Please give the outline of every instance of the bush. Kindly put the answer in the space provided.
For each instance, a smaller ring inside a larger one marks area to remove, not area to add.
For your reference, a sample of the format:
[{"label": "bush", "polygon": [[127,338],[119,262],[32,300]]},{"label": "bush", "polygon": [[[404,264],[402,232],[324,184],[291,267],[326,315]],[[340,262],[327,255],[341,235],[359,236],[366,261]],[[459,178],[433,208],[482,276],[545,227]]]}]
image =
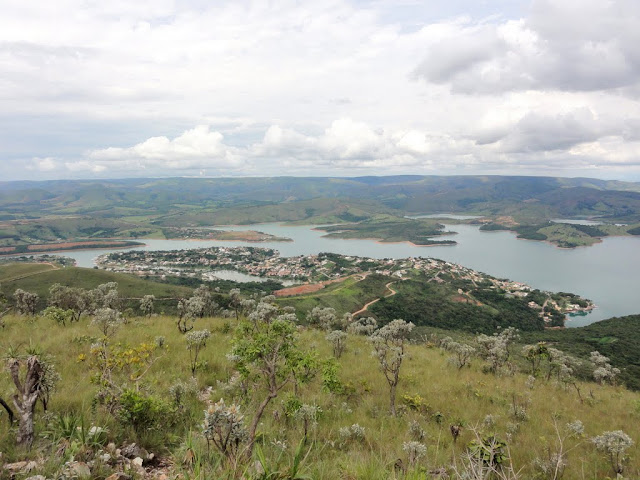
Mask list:
[{"label": "bush", "polygon": [[173,409],[165,402],[153,396],[146,396],[134,390],[125,390],[119,398],[119,407],[117,413],[117,417],[123,425],[131,425],[137,434],[145,431],[157,429],[161,426],[166,427],[171,425],[171,419],[173,416]]}]

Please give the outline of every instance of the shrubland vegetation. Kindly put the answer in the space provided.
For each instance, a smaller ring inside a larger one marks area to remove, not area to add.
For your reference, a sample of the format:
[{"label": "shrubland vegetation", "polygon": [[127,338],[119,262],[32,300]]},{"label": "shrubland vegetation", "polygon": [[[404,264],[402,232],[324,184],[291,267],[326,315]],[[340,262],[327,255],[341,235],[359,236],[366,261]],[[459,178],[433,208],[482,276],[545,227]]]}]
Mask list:
[{"label": "shrubland vegetation", "polygon": [[341,316],[334,308],[315,306],[301,319],[292,306],[279,304],[273,296],[245,296],[237,289],[222,294],[203,286],[177,299],[179,316],[158,315],[156,299],[146,292],[128,312],[123,312],[123,289],[119,284],[108,283],[89,288],[50,285],[46,311],[4,314],[0,343],[7,369],[0,379],[0,448],[3,473],[20,479],[39,474],[47,478],[123,478],[122,474],[137,478],[346,478],[571,479],[616,477],[637,478],[640,473],[639,435],[640,397],[620,385],[621,372],[607,357],[607,350],[593,348],[580,359],[559,342],[544,342],[512,327],[491,329],[480,334],[430,335],[399,318],[381,323],[370,317]]}]

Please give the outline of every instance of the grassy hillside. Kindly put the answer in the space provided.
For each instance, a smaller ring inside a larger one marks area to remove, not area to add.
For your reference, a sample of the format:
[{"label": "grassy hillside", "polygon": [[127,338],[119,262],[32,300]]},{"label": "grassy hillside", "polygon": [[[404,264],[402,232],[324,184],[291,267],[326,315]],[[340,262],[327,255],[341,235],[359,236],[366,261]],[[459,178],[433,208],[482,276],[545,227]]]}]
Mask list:
[{"label": "grassy hillside", "polygon": [[0,284],[13,281],[16,281],[22,278],[58,269],[55,265],[46,263],[10,263],[8,264],[0,265]]},{"label": "grassy hillside", "polygon": [[527,301],[520,298],[510,298],[497,292],[480,289],[472,290],[472,295],[461,295],[454,283],[450,284],[434,282],[424,276],[405,281],[397,282],[394,286],[398,293],[393,296],[385,297],[370,307],[371,314],[385,322],[398,318],[411,319],[417,326],[429,326],[452,330],[461,330],[472,333],[479,332],[490,333],[501,327],[513,326],[522,330],[542,330],[545,324],[536,312],[527,307]]},{"label": "grassy hillside", "polygon": [[387,291],[386,284],[392,279],[382,275],[373,274],[368,276],[363,280],[358,277],[351,277],[341,282],[332,284],[314,293],[279,299],[277,301],[280,306],[289,306],[294,307],[299,318],[303,319],[307,312],[317,306],[324,308],[334,308],[339,314],[356,311],[369,302],[385,295]]},{"label": "grassy hillside", "polygon": [[582,357],[588,357],[589,353],[596,350],[611,358],[613,364],[622,369],[621,378],[628,387],[640,391],[640,315],[633,315],[624,317],[605,320],[580,328],[571,328],[563,330],[549,330],[542,333],[523,333],[524,339],[532,342],[539,341],[545,341],[556,346],[560,349]]},{"label": "grassy hillside", "polygon": [[[132,275],[110,272],[103,270],[74,267],[68,267],[55,270],[43,268],[39,269],[33,264],[8,264],[0,267],[0,275],[13,276],[13,279],[0,280],[2,293],[9,299],[18,288],[38,294],[40,298],[38,308],[41,309],[45,308],[50,286],[57,282],[66,286],[92,289],[107,282],[117,282],[121,298],[133,300],[125,301],[128,306],[137,307],[138,299],[146,295],[154,295],[158,300],[158,311],[175,312],[176,298],[190,296],[192,289],[188,287],[161,283],[146,280]],[[32,274],[15,277],[14,272],[23,271],[26,265],[31,265]]]},{"label": "grassy hillside", "polygon": [[[388,415],[388,386],[370,353],[371,346],[363,337],[347,336],[347,352],[337,361],[339,382],[344,386],[343,393],[328,393],[322,389],[321,376],[295,389],[289,383],[269,405],[259,428],[259,446],[269,467],[283,472],[293,464],[292,457],[303,436],[303,422],[286,414],[299,402],[320,407],[322,413],[311,423],[299,475],[321,479],[351,479],[432,478],[425,473],[443,469],[455,478],[454,462],[460,467],[460,457],[475,438],[474,429],[481,437],[492,435],[504,442],[505,465],[511,463],[521,479],[537,478],[534,462],[556,451],[562,438],[566,458],[565,480],[606,478],[613,474],[606,458],[595,450],[590,438],[603,432],[622,429],[635,440],[625,464],[625,478],[640,477],[640,396],[622,388],[579,383],[586,401],[581,402],[574,390],[540,379],[531,384],[524,373],[500,377],[483,373],[480,359],[473,359],[469,368],[458,369],[447,361],[450,354],[430,344],[409,345],[402,368],[398,396],[401,414],[395,418]],[[146,467],[171,478],[180,473],[185,478],[232,478],[231,468],[224,465],[212,444],[208,447],[199,434],[206,404],[224,397],[228,405],[236,400],[248,423],[264,393],[262,383],[252,384],[245,401],[225,385],[234,371],[228,357],[235,321],[207,318],[196,320],[196,329],[208,329],[213,333],[202,353],[194,381],[190,380],[189,353],[172,317],[134,318],[109,340],[110,344],[131,348],[145,342],[153,345],[159,335],[164,338],[164,346],[152,354],[157,358],[139,383],[141,392],[167,404],[170,411],[153,428],[136,430],[101,406],[91,407],[98,386],[92,383],[91,346],[101,334],[85,320],[64,328],[42,318],[7,317],[0,343],[2,349],[27,343],[50,354],[61,376],[45,417],[39,405],[36,414],[37,440],[31,452],[14,447],[4,414],[0,416],[0,448],[3,462],[35,458],[37,467],[28,475],[41,474],[54,479],[70,455],[83,462],[98,445],[82,443],[74,428],[65,430],[57,418],[65,413],[72,418],[83,418],[83,425],[106,428],[104,442],[113,441],[119,446],[134,440],[158,456]],[[322,359],[331,357],[331,349],[324,332],[301,330],[300,344],[313,348]],[[419,437],[427,452],[404,474],[393,464],[409,465],[403,444]],[[262,478],[255,468],[256,453],[252,461],[240,465],[236,478]],[[356,424],[364,428],[362,439],[341,437],[340,429]],[[585,434],[578,436],[567,435],[566,423],[582,420]],[[110,464],[97,462],[93,467],[97,478],[104,478],[114,470]],[[0,394],[5,398],[14,388],[5,372],[0,377]],[[462,425],[461,435],[454,443],[449,425]],[[183,385],[182,396],[175,397],[177,384]],[[64,443],[67,434],[73,436],[75,444]]]}]

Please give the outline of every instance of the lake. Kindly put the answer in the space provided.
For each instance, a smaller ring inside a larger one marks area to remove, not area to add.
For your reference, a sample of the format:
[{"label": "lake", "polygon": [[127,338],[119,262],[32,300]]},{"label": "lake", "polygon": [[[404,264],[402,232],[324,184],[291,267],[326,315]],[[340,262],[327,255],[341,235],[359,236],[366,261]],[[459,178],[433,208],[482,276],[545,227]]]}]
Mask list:
[{"label": "lake", "polygon": [[[275,224],[261,224],[248,226],[220,227],[229,230],[257,230],[282,237],[290,237],[294,242],[274,242],[252,243],[238,241],[194,240],[143,240],[147,245],[135,249],[154,250],[188,249],[215,246],[257,246],[278,249],[283,257],[328,252],[374,258],[433,257],[452,262],[498,277],[520,281],[543,290],[573,292],[593,300],[598,306],[593,312],[583,316],[571,317],[566,326],[582,326],[609,317],[640,313],[640,237],[607,237],[603,242],[592,246],[573,249],[561,249],[543,242],[517,239],[514,233],[505,231],[483,232],[476,225],[452,225],[447,228],[459,233],[449,237],[459,243],[454,246],[417,247],[407,243],[380,243],[372,240],[323,238],[324,233],[307,226],[291,226]],[[58,254],[75,258],[79,266],[92,267],[97,255],[121,250],[87,250],[62,252]]]}]

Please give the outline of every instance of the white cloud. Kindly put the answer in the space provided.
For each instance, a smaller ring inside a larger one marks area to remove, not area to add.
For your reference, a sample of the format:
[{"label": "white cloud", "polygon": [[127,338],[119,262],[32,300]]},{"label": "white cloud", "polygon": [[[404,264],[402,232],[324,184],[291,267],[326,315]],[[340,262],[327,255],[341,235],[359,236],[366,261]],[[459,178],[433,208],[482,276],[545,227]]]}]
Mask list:
[{"label": "white cloud", "polygon": [[449,85],[453,91],[474,94],[492,94],[511,90],[554,89],[566,91],[586,91],[609,90],[637,85],[640,77],[640,55],[636,46],[640,43],[640,3],[634,0],[568,0],[564,1],[534,0],[527,18],[499,23],[484,23],[473,18],[451,25],[436,38],[429,39],[425,58],[415,71],[414,75],[429,82]]},{"label": "white cloud", "polygon": [[46,158],[35,158],[33,162],[33,167],[37,170],[43,172],[50,172],[60,167],[58,163],[54,158],[48,157]]},{"label": "white cloud", "polygon": [[233,175],[391,173],[507,173],[512,169],[534,173],[573,174],[582,167],[585,175],[624,157],[630,175],[640,176],[633,160],[640,122],[640,4],[635,0],[551,0],[517,1],[478,2],[466,0],[435,8],[433,2],[352,1],[298,2],[294,0],[195,2],[152,1],[99,3],[70,0],[41,4],[7,0],[0,18],[0,140],[0,160],[16,178],[78,176],[125,176],[190,174]]},{"label": "white cloud", "polygon": [[150,138],[138,144],[128,148],[111,147],[89,152],[87,158],[99,165],[105,165],[119,163],[118,168],[134,169],[139,168],[147,169],[152,168],[158,171],[164,169],[183,171],[190,170],[200,170],[204,168],[235,167],[241,166],[242,160],[234,153],[235,149],[224,144],[224,137],[220,132],[210,131],[210,127],[206,125],[199,125],[194,128],[186,131],[172,140],[164,136]]}]

